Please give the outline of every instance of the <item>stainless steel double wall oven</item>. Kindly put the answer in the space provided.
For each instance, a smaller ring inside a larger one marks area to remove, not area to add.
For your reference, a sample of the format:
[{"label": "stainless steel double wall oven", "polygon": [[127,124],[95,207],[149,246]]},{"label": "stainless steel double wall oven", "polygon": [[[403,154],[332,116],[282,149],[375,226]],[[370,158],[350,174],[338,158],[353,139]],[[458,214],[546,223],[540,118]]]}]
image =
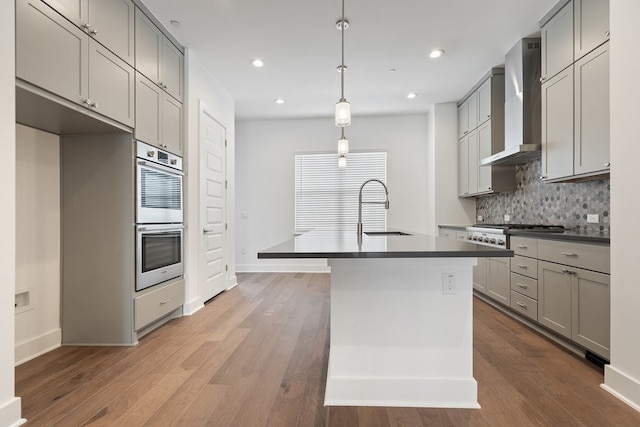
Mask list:
[{"label": "stainless steel double wall oven", "polygon": [[136,292],[183,275],[184,232],[183,215],[183,173],[182,158],[142,142],[138,141],[136,147]]}]

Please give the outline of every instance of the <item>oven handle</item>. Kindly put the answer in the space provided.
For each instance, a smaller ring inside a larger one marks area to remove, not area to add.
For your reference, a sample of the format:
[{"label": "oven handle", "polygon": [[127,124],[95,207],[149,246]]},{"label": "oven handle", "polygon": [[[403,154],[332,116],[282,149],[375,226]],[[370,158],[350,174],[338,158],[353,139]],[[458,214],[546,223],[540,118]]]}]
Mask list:
[{"label": "oven handle", "polygon": [[137,163],[138,165],[147,167],[149,168],[158,170],[163,172],[170,173],[176,175],[184,176],[184,173],[182,171],[166,166],[154,163],[152,163],[142,160],[138,160]]},{"label": "oven handle", "polygon": [[168,224],[164,225],[138,225],[137,228],[138,232],[148,232],[169,231],[179,231],[184,230],[185,226],[181,224]]}]

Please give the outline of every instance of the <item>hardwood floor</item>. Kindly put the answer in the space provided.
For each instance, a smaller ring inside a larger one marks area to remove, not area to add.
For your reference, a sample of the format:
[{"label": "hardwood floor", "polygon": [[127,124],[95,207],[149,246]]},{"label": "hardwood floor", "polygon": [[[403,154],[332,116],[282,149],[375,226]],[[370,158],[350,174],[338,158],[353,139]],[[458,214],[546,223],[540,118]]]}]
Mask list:
[{"label": "hardwood floor", "polygon": [[216,297],[195,315],[174,320],[142,339],[137,347],[62,347],[16,368],[16,394],[22,398],[23,416],[28,419],[27,426],[204,426],[583,426],[640,426],[640,414],[598,387],[603,378],[600,370],[482,302],[474,301],[474,375],[478,382],[480,410],[415,408],[353,407],[323,407],[328,351],[329,323],[329,274],[239,274],[239,286]]}]

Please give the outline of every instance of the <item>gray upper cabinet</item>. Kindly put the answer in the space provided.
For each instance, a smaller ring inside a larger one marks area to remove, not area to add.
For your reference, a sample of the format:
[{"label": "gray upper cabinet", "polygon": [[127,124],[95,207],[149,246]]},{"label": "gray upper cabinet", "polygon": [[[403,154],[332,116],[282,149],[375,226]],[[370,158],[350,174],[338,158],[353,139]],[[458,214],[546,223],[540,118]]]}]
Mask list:
[{"label": "gray upper cabinet", "polygon": [[477,115],[478,111],[477,98],[477,93],[474,92],[464,101],[458,107],[458,138],[462,138],[478,126],[478,119]]},{"label": "gray upper cabinet", "polygon": [[552,77],[573,63],[574,59],[574,40],[573,17],[573,2],[568,2],[556,13],[555,8],[549,13],[553,17],[546,16],[541,22],[541,40],[542,44],[541,73],[541,80],[543,81]]},{"label": "gray upper cabinet", "polygon": [[575,148],[574,171],[575,175],[603,172],[607,172],[610,166],[609,103],[609,43],[607,42],[575,63],[574,68],[575,90],[575,125],[574,137]]},{"label": "gray upper cabinet", "polygon": [[478,101],[478,124],[481,125],[488,120],[492,118],[493,110],[495,108],[491,101],[496,99],[496,97],[492,95],[492,79],[487,79],[480,87],[477,91]]},{"label": "gray upper cabinet", "polygon": [[175,154],[182,155],[182,139],[184,123],[183,121],[182,104],[140,73],[136,73],[136,95],[135,106],[136,116],[134,136],[138,140],[166,149]]},{"label": "gray upper cabinet", "polygon": [[89,40],[86,34],[39,0],[18,0],[16,4],[16,76],[41,88],[58,95],[73,102],[81,103],[88,98],[88,66]]},{"label": "gray upper cabinet", "polygon": [[133,68],[95,41],[90,39],[88,35],[40,1],[32,0],[18,0],[17,5],[16,36],[16,77],[126,125],[131,127],[134,121],[133,112],[134,83]]},{"label": "gray upper cabinet", "polygon": [[91,101],[91,107],[100,113],[116,120],[130,127],[134,127],[134,96],[135,72],[133,68],[94,40],[90,40],[89,61],[89,90],[88,97]]},{"label": "gray upper cabinet", "polygon": [[605,42],[609,39],[609,0],[574,0],[574,30],[575,52],[575,59],[577,60]]},{"label": "gray upper cabinet", "polygon": [[100,0],[90,0],[89,3],[88,25],[87,32],[94,38],[130,65],[133,66],[135,62],[134,49],[134,25],[135,7],[131,0],[112,0],[108,1]]},{"label": "gray upper cabinet", "polygon": [[183,83],[184,55],[155,25],[140,9],[136,9],[135,20],[135,68],[140,72],[179,101],[183,101]]},{"label": "gray upper cabinet", "polygon": [[[88,22],[89,16],[89,0],[42,0],[61,14],[77,26],[81,27]],[[105,0],[97,0],[101,2]]]},{"label": "gray upper cabinet", "polygon": [[573,99],[573,67],[569,67],[559,74],[543,83],[541,96],[542,106],[542,179],[551,180],[571,176],[573,172]]},{"label": "gray upper cabinet", "polygon": [[464,197],[469,195],[469,138],[465,137],[458,141],[458,192],[459,196]]}]

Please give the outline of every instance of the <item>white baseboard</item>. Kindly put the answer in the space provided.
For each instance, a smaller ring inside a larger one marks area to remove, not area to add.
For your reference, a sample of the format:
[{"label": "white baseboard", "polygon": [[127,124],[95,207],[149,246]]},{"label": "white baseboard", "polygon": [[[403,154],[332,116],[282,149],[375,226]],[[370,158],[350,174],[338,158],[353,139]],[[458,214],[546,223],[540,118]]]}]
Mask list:
[{"label": "white baseboard", "polygon": [[204,307],[204,305],[200,298],[195,298],[189,302],[185,302],[183,306],[183,315],[186,316],[191,316]]},{"label": "white baseboard", "polygon": [[604,374],[605,382],[600,386],[605,390],[636,410],[640,412],[640,381],[627,375],[619,370],[615,366],[609,365],[605,365],[605,372]]},{"label": "white baseboard", "polygon": [[21,399],[18,397],[14,397],[5,402],[0,402],[0,425],[5,426],[12,427],[16,427],[24,424],[27,420],[21,417]]},{"label": "white baseboard", "polygon": [[229,290],[237,286],[237,277],[238,276],[234,275],[230,277],[229,276],[226,290]]},{"label": "white baseboard", "polygon": [[331,271],[329,266],[314,264],[248,264],[244,265],[236,265],[236,273],[259,273],[263,272],[278,273],[330,273]]},{"label": "white baseboard", "polygon": [[61,329],[57,328],[49,332],[15,345],[15,361],[16,366],[26,362],[61,346]]}]

